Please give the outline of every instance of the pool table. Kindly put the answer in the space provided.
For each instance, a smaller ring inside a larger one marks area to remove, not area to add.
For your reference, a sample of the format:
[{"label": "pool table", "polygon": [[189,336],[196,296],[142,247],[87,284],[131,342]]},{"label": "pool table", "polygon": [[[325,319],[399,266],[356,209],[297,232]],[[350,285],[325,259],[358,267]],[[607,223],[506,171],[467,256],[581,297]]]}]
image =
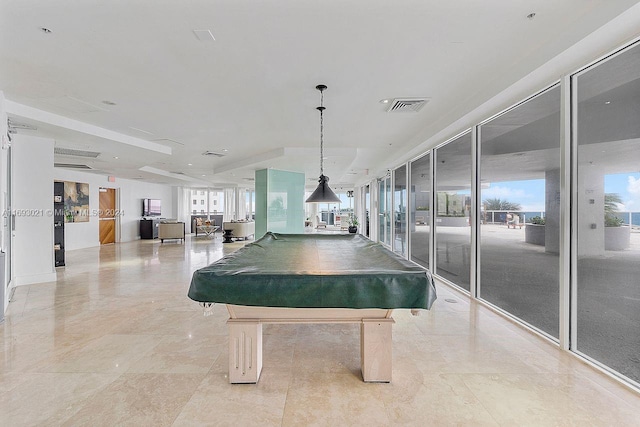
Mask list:
[{"label": "pool table", "polygon": [[361,364],[363,380],[367,382],[391,382],[391,364],[393,309],[429,309],[436,298],[435,285],[429,272],[392,252],[381,245],[356,234],[287,234],[267,233],[264,237],[213,263],[194,272],[188,294],[189,298],[204,304],[225,303],[229,314],[229,382],[234,383],[257,383],[262,367],[262,325],[273,323],[359,323],[361,331]]}]

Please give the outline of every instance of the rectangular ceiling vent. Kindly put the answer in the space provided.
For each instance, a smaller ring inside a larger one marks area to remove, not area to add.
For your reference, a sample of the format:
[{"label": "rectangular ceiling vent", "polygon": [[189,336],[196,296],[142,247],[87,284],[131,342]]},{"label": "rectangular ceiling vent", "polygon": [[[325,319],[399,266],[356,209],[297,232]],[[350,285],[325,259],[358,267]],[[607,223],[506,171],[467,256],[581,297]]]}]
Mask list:
[{"label": "rectangular ceiling vent", "polygon": [[418,112],[429,100],[426,98],[398,98],[392,100],[388,109],[387,112]]},{"label": "rectangular ceiling vent", "polygon": [[204,156],[223,157],[225,156],[225,154],[213,151],[205,151],[205,152],[201,154]]},{"label": "rectangular ceiling vent", "polygon": [[102,153],[96,152],[83,150],[79,150],[67,148],[54,147],[54,154],[69,156],[81,157],[90,158],[96,158]]},{"label": "rectangular ceiling vent", "polygon": [[8,129],[9,133],[13,134],[17,133],[18,130],[27,130],[36,131],[37,127],[29,124],[17,122],[15,121],[10,118],[7,119]]},{"label": "rectangular ceiling vent", "polygon": [[78,169],[91,170],[94,169],[87,165],[79,164],[58,163],[54,163],[54,167],[57,168]]}]

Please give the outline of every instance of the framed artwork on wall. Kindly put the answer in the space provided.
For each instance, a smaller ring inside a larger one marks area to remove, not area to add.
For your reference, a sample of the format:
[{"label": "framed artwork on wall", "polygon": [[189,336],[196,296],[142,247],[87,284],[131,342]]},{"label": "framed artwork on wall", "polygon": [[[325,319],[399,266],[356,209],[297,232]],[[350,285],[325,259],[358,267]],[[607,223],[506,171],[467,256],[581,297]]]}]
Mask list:
[{"label": "framed artwork on wall", "polygon": [[90,184],[64,181],[64,199],[65,223],[78,222],[89,222],[89,185]]}]

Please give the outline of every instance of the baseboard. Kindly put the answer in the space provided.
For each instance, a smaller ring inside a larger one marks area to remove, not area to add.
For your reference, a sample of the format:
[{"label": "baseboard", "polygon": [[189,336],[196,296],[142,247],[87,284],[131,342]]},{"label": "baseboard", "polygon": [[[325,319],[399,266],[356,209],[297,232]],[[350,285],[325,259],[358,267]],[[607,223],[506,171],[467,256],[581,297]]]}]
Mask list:
[{"label": "baseboard", "polygon": [[34,275],[18,276],[14,277],[12,281],[14,286],[21,286],[35,284],[37,283],[54,282],[57,280],[57,275],[55,271],[51,273],[47,273]]}]

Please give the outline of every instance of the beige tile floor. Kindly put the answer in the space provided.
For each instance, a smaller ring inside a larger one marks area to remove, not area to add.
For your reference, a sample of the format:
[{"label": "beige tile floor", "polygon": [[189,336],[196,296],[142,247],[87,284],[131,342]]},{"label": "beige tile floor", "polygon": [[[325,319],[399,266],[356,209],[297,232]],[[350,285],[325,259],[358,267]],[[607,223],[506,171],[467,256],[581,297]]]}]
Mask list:
[{"label": "beige tile floor", "polygon": [[226,309],[215,305],[214,316],[204,317],[199,306],[185,297],[192,272],[241,247],[243,242],[223,245],[219,239],[187,238],[186,243],[141,241],[67,252],[67,267],[58,270],[58,282],[19,287],[15,291],[4,324],[0,325],[0,426],[64,425],[219,426],[361,425],[584,426],[640,426],[640,396],[540,338],[444,286],[438,286],[439,298],[432,310],[416,318],[401,310],[394,315],[393,380],[390,384],[368,384],[361,381],[359,363],[359,330],[357,325],[265,325],[264,330],[264,368],[258,385],[230,385],[227,381]]}]

